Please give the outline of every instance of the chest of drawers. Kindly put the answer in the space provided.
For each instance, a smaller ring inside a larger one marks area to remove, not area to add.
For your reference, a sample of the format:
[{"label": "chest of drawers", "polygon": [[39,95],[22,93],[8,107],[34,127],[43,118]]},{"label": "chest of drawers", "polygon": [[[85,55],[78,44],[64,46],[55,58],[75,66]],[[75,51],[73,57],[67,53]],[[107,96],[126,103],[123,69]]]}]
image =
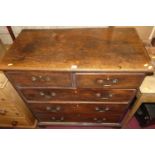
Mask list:
[{"label": "chest of drawers", "polygon": [[34,116],[38,119],[39,125],[68,126],[121,126],[122,121],[130,105],[133,101],[141,83],[146,75],[152,73],[152,68],[149,63],[149,58],[135,30],[130,28],[116,28],[112,29],[94,28],[89,28],[85,29],[68,29],[46,30],[23,30],[10,49],[5,55],[0,63],[0,67],[17,90],[32,112]]}]

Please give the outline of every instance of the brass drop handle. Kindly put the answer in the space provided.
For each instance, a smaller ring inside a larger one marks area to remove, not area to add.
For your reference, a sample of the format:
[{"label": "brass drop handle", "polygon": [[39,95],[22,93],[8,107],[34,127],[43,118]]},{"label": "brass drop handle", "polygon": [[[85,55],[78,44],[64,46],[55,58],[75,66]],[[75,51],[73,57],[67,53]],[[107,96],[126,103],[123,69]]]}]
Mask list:
[{"label": "brass drop handle", "polygon": [[45,94],[45,93],[41,91],[39,94],[41,95],[39,96],[44,96]]},{"label": "brass drop handle", "polygon": [[53,116],[52,118],[51,116],[51,120],[54,121],[64,121],[64,117],[62,115],[61,117],[57,119],[57,118]]},{"label": "brass drop handle", "polygon": [[47,106],[46,109],[47,111],[52,112],[59,112],[61,110],[61,106],[51,107],[52,106]]},{"label": "brass drop handle", "polygon": [[112,79],[108,78],[106,79],[97,79],[96,82],[101,85],[101,84],[106,87],[108,87],[112,85],[113,84],[114,84],[118,83],[118,79]]},{"label": "brass drop handle", "polygon": [[31,82],[35,82],[37,79],[37,77],[36,76],[32,76],[31,80],[33,81]]},{"label": "brass drop handle", "polygon": [[53,121],[57,120],[55,119],[57,118],[53,116],[51,119]]},{"label": "brass drop handle", "polygon": [[60,119],[60,121],[64,121],[64,117],[62,116]]},{"label": "brass drop handle", "polygon": [[95,106],[95,110],[98,112],[102,113],[103,111],[103,113],[109,111],[111,109],[108,107],[104,107],[106,108],[102,107],[102,108],[97,106],[96,108]]},{"label": "brass drop handle", "polygon": [[0,115],[6,115],[7,111],[5,110],[0,110]]},{"label": "brass drop handle", "polygon": [[56,95],[55,91],[54,93],[53,91],[51,94],[52,97],[55,97]]},{"label": "brass drop handle", "polygon": [[43,76],[39,75],[38,77],[39,81],[45,82],[49,82],[51,80],[49,76]]},{"label": "brass drop handle", "polygon": [[11,122],[12,126],[17,126],[18,122],[19,121],[13,121]]},{"label": "brass drop handle", "polygon": [[45,76],[45,81],[48,81],[46,82],[51,81],[51,79],[48,75],[46,78]]},{"label": "brass drop handle", "polygon": [[116,84],[116,82],[117,84],[119,80],[117,79],[112,79],[112,83]]},{"label": "brass drop handle", "polygon": [[96,97],[100,98],[101,99],[107,100],[113,97],[113,93],[112,95],[111,93],[105,96],[100,93],[96,93]]},{"label": "brass drop handle", "polygon": [[48,99],[52,99],[51,98],[56,96],[56,93],[55,92],[47,93],[46,93],[42,91],[39,92],[40,96],[46,97],[44,98]]},{"label": "brass drop handle", "polygon": [[52,80],[51,79],[49,76],[42,77],[44,76],[38,75],[40,76],[32,76],[31,78],[32,82],[38,81],[36,80],[38,79],[40,81],[44,81],[48,82]]},{"label": "brass drop handle", "polygon": [[104,80],[102,79],[97,79],[97,83],[99,84],[103,84],[104,82]]},{"label": "brass drop handle", "polygon": [[93,120],[97,123],[103,123],[108,119],[104,118],[95,118],[97,117],[93,118]]}]

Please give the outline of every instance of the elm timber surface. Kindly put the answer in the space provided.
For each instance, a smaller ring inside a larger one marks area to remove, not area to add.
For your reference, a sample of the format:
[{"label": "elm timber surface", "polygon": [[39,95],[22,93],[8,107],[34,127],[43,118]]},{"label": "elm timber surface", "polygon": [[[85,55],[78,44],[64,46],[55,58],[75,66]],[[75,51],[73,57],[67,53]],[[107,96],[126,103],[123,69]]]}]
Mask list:
[{"label": "elm timber surface", "polygon": [[12,46],[2,60],[0,66],[1,69],[14,70],[52,70],[61,71],[63,70],[68,71],[72,70],[83,71],[139,71],[149,72],[148,68],[144,65],[149,63],[149,58],[144,47],[135,30],[131,28],[115,28],[111,29],[107,28],[85,28],[81,29],[65,29],[43,30],[23,30],[17,38]]}]

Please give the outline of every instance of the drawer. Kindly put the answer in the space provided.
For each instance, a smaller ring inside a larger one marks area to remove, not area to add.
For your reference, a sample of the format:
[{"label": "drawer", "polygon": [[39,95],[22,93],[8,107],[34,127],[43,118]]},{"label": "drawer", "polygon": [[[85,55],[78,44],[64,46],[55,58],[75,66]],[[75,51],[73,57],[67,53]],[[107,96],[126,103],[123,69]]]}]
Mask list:
[{"label": "drawer", "polygon": [[9,117],[7,116],[15,117],[20,117],[24,115],[18,111],[15,107],[11,106],[0,106],[0,117]]},{"label": "drawer", "polygon": [[0,117],[0,127],[15,127],[22,126],[26,126],[30,125],[29,122],[24,118],[26,117],[13,117],[9,116],[11,117],[6,116],[4,117]]},{"label": "drawer", "polygon": [[93,101],[100,102],[128,102],[132,100],[135,95],[136,90],[128,89],[109,89],[105,90],[101,89],[80,89],[76,90],[72,89],[37,89],[33,88],[35,89],[20,89],[21,93],[27,101],[45,101],[49,102],[64,101],[69,101],[80,102],[78,101],[85,102],[95,102]]},{"label": "drawer", "polygon": [[19,102],[20,98],[18,94],[11,84],[10,82],[7,82],[4,88],[2,89],[0,89],[0,101],[1,103],[6,102],[12,104]]},{"label": "drawer", "polygon": [[71,75],[70,73],[64,72],[57,72],[39,71],[35,72],[29,71],[22,71],[20,72],[6,72],[7,77],[11,80],[14,84],[15,85],[19,87],[47,87],[70,87],[72,86]]},{"label": "drawer", "polygon": [[96,103],[88,104],[83,103],[69,104],[62,103],[64,104],[58,103],[30,103],[28,104],[30,108],[33,113],[49,113],[47,114],[54,113],[63,113],[67,114],[74,113],[93,113],[99,114],[101,113],[114,114],[118,114],[123,113],[127,110],[128,106],[128,104],[109,103],[107,104],[94,104]]},{"label": "drawer", "polygon": [[120,115],[115,115],[99,114],[45,114],[47,113],[43,114],[37,113],[39,114],[35,114],[35,115],[39,122],[53,122],[57,123],[74,122],[93,123],[117,123],[121,121],[122,116]]},{"label": "drawer", "polygon": [[96,73],[77,73],[76,76],[76,83],[78,88],[132,88],[138,88],[143,80],[144,78],[144,74],[140,74],[136,73],[137,74],[131,73],[133,74],[121,73],[104,73],[100,74]]}]

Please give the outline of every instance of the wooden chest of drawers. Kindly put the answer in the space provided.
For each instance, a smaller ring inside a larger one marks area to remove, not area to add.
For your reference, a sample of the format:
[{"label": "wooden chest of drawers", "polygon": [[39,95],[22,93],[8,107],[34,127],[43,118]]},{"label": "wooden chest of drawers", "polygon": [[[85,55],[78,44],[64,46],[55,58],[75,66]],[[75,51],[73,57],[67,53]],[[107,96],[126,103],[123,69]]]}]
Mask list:
[{"label": "wooden chest of drawers", "polygon": [[10,49],[3,58],[0,64],[0,69],[4,71],[7,77],[17,90],[35,116],[39,120],[39,125],[68,126],[72,125],[79,126],[121,126],[121,123],[131,103],[135,97],[138,88],[146,75],[152,73],[152,68],[149,63],[150,60],[135,30],[130,28],[112,28],[105,29],[101,28],[88,28],[86,29],[35,30],[23,30]]}]

